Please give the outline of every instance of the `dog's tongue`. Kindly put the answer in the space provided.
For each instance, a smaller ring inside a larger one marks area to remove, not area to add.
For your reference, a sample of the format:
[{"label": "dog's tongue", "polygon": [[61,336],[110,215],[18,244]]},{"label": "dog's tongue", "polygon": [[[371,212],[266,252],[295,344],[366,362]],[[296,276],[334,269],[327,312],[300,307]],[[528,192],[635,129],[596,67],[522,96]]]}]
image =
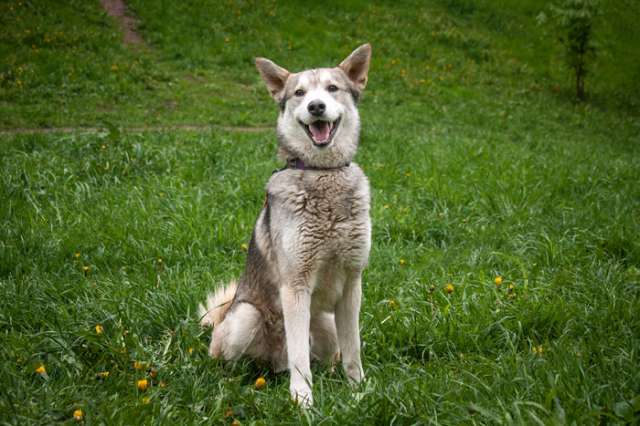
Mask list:
[{"label": "dog's tongue", "polygon": [[330,133],[330,127],[329,123],[322,121],[317,121],[309,125],[309,130],[313,138],[316,143],[323,143],[328,141]]}]

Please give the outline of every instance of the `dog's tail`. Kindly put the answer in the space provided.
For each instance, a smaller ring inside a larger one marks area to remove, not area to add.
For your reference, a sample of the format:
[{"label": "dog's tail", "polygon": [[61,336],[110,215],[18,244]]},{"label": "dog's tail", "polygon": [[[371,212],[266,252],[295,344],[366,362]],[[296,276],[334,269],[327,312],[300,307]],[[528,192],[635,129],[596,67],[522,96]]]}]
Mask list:
[{"label": "dog's tail", "polygon": [[200,305],[198,309],[200,317],[200,326],[205,327],[216,326],[222,322],[227,312],[231,305],[237,289],[237,281],[233,281],[228,284],[220,288],[213,293],[208,295],[205,305]]}]

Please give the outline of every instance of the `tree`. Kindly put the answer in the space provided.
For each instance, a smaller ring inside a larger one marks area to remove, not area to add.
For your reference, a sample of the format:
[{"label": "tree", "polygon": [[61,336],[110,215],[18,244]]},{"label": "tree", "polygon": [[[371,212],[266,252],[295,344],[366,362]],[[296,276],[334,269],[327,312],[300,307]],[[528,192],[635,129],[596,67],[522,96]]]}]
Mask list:
[{"label": "tree", "polygon": [[[564,46],[565,60],[568,67],[574,72],[577,98],[582,102],[585,98],[585,79],[597,54],[597,45],[593,39],[593,27],[595,19],[601,13],[599,0],[564,0],[561,4],[550,4],[551,17],[559,34],[558,40]],[[538,15],[538,22],[542,24],[548,21],[547,15],[543,12]]]}]

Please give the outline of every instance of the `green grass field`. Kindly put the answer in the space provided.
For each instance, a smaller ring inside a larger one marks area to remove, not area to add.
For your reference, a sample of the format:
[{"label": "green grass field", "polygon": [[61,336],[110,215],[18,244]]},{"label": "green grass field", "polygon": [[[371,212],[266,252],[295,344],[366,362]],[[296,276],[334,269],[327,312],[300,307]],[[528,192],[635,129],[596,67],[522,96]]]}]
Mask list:
[{"label": "green grass field", "polygon": [[[305,3],[130,0],[147,48],[123,46],[117,24],[101,10],[99,2],[26,0],[0,3],[0,424],[74,424],[74,410],[82,409],[85,424],[344,424],[634,424],[640,422],[640,35],[640,6],[631,0],[603,1],[604,14],[596,28],[604,51],[587,82],[588,102],[577,105],[553,35],[534,21],[545,5],[539,1],[439,0],[426,6],[414,1]],[[289,402],[288,377],[246,360],[232,366],[207,358],[208,333],[199,329],[195,308],[210,290],[240,274],[253,223],[261,207],[266,179],[277,166],[275,131],[221,131],[218,126],[272,126],[278,113],[251,63],[254,56],[266,56],[291,69],[336,64],[354,48],[367,40],[375,49],[369,84],[361,105],[362,137],[358,160],[372,184],[373,249],[365,278],[361,323],[366,383],[351,390],[341,371],[314,366],[314,408],[304,412]],[[170,129],[142,132],[132,128],[159,126],[214,126],[201,131]],[[13,131],[40,127],[75,127],[77,131],[42,133]],[[258,391],[253,384],[262,375],[268,384]],[[98,127],[106,130],[86,133],[81,127]],[[136,386],[141,379],[149,380],[145,391]]]}]

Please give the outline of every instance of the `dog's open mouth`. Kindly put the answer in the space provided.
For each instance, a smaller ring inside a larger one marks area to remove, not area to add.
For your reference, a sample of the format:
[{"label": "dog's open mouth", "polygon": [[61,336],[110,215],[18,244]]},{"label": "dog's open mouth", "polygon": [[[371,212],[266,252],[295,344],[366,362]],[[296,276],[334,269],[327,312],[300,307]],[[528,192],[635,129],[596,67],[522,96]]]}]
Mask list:
[{"label": "dog's open mouth", "polygon": [[318,120],[307,125],[300,121],[300,123],[315,146],[320,147],[325,147],[330,144],[337,129],[340,123],[340,117],[338,119],[332,122],[328,121]]}]

